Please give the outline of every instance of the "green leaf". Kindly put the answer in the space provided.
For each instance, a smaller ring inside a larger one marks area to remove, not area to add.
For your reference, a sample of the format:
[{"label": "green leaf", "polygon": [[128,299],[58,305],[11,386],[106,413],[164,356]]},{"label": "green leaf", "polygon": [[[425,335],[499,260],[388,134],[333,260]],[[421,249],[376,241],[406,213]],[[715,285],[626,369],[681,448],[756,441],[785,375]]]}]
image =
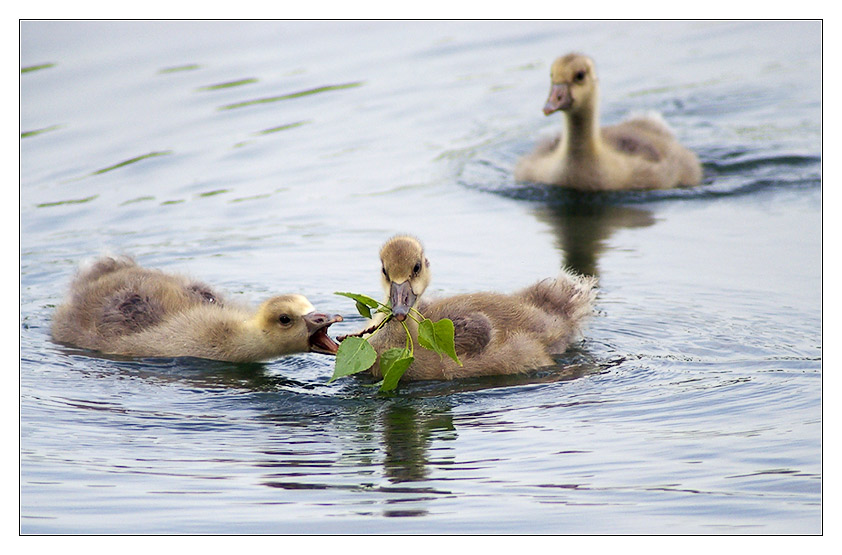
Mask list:
[{"label": "green leaf", "polygon": [[356,307],[359,313],[364,317],[371,319],[372,315],[371,309],[377,309],[376,312],[386,312],[383,308],[382,304],[374,299],[365,295],[347,292],[335,292],[334,294],[346,297],[356,301]]},{"label": "green leaf", "polygon": [[366,318],[371,319],[371,311],[370,307],[363,303],[359,301],[356,302],[356,307],[358,311],[362,316]]},{"label": "green leaf", "polygon": [[373,308],[377,308],[381,303],[380,303],[372,298],[365,295],[352,293],[348,292],[335,292],[334,294],[350,298],[369,307]]},{"label": "green leaf", "polygon": [[376,350],[364,339],[357,337],[349,337],[341,342],[336,355],[335,367],[333,375],[328,383],[332,382],[338,378],[358,373],[369,369],[373,365],[377,358]]},{"label": "green leaf", "polygon": [[455,361],[460,367],[462,365],[457,356],[455,351],[454,330],[453,322],[449,319],[444,319],[434,322],[427,318],[420,322],[418,332],[418,340],[420,345],[425,348],[436,352],[442,355],[447,355]]},{"label": "green leaf", "polygon": [[406,349],[392,348],[385,351],[380,354],[380,369],[383,376],[383,381],[379,391],[390,391],[396,388],[400,379],[415,359]]}]

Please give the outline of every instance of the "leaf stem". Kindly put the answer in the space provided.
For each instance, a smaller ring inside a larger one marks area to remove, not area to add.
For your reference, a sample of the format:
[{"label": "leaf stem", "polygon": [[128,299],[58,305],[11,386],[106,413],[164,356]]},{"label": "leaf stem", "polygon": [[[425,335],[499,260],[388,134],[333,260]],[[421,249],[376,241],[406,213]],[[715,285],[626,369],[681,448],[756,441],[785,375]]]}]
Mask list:
[{"label": "leaf stem", "polygon": [[414,356],[414,343],[412,342],[412,338],[409,330],[405,322],[401,320],[401,323],[405,330],[406,334],[406,350],[409,350],[410,356]]},{"label": "leaf stem", "polygon": [[[411,306],[408,316],[417,323],[420,324],[420,322],[427,319],[422,313],[415,308]],[[412,312],[414,312],[417,316],[413,315]]]}]

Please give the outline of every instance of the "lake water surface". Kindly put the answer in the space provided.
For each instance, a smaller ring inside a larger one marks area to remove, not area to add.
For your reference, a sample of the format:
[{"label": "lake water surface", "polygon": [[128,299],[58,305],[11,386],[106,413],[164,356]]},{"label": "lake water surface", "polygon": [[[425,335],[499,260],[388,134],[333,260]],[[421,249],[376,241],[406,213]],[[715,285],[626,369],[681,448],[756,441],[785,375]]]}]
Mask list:
[{"label": "lake water surface", "polygon": [[[822,532],[822,28],[820,22],[25,22],[21,23],[20,190],[20,530],[24,533],[288,533],[818,534]],[[379,296],[377,251],[384,240],[401,231],[423,239],[435,274],[430,292],[441,295],[479,290],[511,291],[570,267],[600,277],[597,309],[582,342],[559,359],[558,366],[524,376],[403,385],[394,395],[378,394],[364,377],[328,383],[333,360],[313,353],[247,366],[188,359],[124,359],[58,346],[49,339],[49,321],[79,262],[105,252],[130,253],[145,265],[187,273],[252,302],[282,292],[302,292],[321,310],[347,316],[333,333],[356,331],[363,323],[348,300],[331,293],[344,290]],[[594,57],[600,78],[603,122],[614,123],[633,111],[658,110],[705,165],[704,186],[665,192],[584,196],[513,181],[511,168],[541,135],[560,129],[562,116],[542,116],[551,60],[574,49]]]}]

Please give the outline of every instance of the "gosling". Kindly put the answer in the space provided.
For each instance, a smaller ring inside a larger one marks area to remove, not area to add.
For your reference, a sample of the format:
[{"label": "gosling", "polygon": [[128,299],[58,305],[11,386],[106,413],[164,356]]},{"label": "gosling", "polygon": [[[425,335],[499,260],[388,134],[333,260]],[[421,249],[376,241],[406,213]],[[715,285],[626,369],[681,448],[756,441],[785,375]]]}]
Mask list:
[{"label": "gosling", "polygon": [[520,181],[529,181],[560,186],[583,191],[664,189],[682,186],[695,186],[701,182],[703,171],[696,155],[678,143],[668,126],[657,114],[633,118],[616,125],[600,129],[598,113],[598,81],[593,61],[584,55],[573,53],[556,59],[551,68],[551,91],[542,112],[547,116],[561,110],[566,118],[564,135],[539,144],[535,152],[521,159],[515,169],[515,178]]},{"label": "gosling", "polygon": [[50,331],[55,342],[107,353],[135,357],[193,357],[242,363],[266,361],[285,355],[303,352],[335,354],[339,346],[326,334],[329,325],[342,321],[341,316],[316,313],[309,301],[303,295],[283,295],[268,299],[255,310],[227,300],[206,284],[181,276],[141,267],[130,257],[103,257],[80,271],[72,282],[66,301],[56,309]]},{"label": "gosling", "polygon": [[[381,279],[393,316],[379,331],[370,336],[369,341],[378,353],[393,347],[404,348],[406,340],[405,324],[409,330],[414,344],[414,361],[403,376],[403,380],[447,380],[466,377],[523,373],[554,364],[552,355],[563,353],[579,335],[582,324],[591,313],[596,291],[596,279],[563,272],[555,279],[544,280],[511,295],[489,292],[467,294],[429,301],[421,298],[431,281],[430,265],[421,243],[413,237],[400,235],[387,241],[380,251]],[[455,350],[463,366],[458,365],[451,359],[418,346],[418,325],[413,318],[418,312],[434,321],[447,317],[454,322]],[[376,378],[381,376],[378,360],[370,371]],[[372,324],[382,322],[383,314],[378,314]]]}]

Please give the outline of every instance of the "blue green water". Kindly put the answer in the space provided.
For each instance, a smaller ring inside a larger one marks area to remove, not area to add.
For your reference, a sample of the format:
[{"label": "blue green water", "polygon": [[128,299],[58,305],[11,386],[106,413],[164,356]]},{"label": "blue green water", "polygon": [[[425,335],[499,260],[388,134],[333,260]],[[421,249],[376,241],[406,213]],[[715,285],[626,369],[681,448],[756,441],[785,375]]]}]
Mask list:
[{"label": "blue green water", "polygon": [[[765,534],[822,532],[822,27],[818,22],[684,22],[21,22],[20,191],[20,528],[23,533],[622,533]],[[188,359],[127,360],[58,346],[49,339],[49,321],[79,262],[106,252],[131,253],[146,265],[187,273],[251,302],[282,292],[302,292],[321,310],[347,316],[334,333],[355,332],[363,323],[337,289],[379,295],[377,251],[384,240],[401,231],[423,239],[434,271],[430,294],[516,289],[569,267],[600,276],[597,310],[582,341],[549,369],[524,376],[403,385],[395,395],[378,395],[363,378],[327,383],[333,364],[325,355],[305,354],[251,367]],[[542,116],[552,58],[574,49],[594,57],[599,71],[603,121],[610,124],[635,111],[657,110],[704,163],[706,183],[697,189],[587,197],[513,181],[511,169],[541,135],[560,129],[560,116]]]}]

